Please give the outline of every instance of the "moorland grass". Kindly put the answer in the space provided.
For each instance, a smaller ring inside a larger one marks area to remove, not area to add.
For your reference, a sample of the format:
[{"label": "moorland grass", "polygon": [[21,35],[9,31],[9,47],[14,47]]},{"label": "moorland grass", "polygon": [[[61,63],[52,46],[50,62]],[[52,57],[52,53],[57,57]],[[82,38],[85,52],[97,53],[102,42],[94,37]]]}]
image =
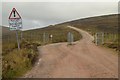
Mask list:
[{"label": "moorland grass", "polygon": [[[40,29],[30,30],[21,32],[23,33],[23,38],[20,42],[20,48],[22,49],[18,50],[17,48],[17,44],[15,34],[15,32],[13,32],[13,33],[8,30],[5,30],[4,28],[3,36],[2,41],[3,39],[2,48],[2,54],[3,56],[2,65],[3,63],[2,67],[3,67],[2,71],[3,75],[2,74],[3,78],[16,78],[22,76],[25,72],[26,74],[26,71],[30,70],[36,61],[37,60],[38,52],[37,47],[43,45],[54,43],[62,42],[66,42],[67,40],[67,36],[68,32],[69,32],[73,33],[74,37],[74,41],[76,41],[80,39],[81,39],[82,36],[76,31],[66,27],[66,25],[54,25],[56,26],[51,26]],[[48,37],[46,38],[48,39],[44,44],[43,39],[43,34],[46,33]],[[53,37],[52,42],[49,36],[51,35],[52,33]],[[20,30],[19,32],[19,38],[20,36]]]}]

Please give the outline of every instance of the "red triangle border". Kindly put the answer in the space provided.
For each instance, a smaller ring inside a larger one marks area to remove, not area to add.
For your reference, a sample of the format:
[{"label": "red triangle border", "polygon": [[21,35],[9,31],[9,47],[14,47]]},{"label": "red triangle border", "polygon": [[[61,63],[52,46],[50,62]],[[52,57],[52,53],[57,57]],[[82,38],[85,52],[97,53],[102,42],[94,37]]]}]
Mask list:
[{"label": "red triangle border", "polygon": [[[13,8],[10,14],[9,19],[21,19],[21,17],[15,8]],[[11,16],[13,12],[14,11],[15,11],[19,17],[20,18],[11,18]]]}]

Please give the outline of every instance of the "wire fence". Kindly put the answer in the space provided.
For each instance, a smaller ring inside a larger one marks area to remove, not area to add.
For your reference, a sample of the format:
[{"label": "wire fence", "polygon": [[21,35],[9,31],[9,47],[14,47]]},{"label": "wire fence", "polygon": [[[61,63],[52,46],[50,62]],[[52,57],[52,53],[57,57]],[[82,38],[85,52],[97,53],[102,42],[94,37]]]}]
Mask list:
[{"label": "wire fence", "polygon": [[[22,39],[29,42],[35,42],[36,44],[36,42],[45,45],[43,44],[53,43],[62,42],[66,42],[67,40],[67,34],[62,33],[56,34],[44,33],[46,32],[42,33],[33,33],[29,32],[31,33],[22,33]],[[17,46],[17,42],[16,35],[3,35],[2,38],[3,49],[8,49],[13,48]],[[22,42],[21,38],[21,34],[17,35],[19,36],[19,41]]]},{"label": "wire fence", "polygon": [[100,45],[106,43],[116,43],[117,45],[118,41],[118,34],[116,33],[108,33],[98,32],[100,33],[96,33],[94,36],[94,40],[96,44],[96,45]]},{"label": "wire fence", "polygon": [[[44,45],[45,44],[52,43],[63,42],[67,42],[68,40],[68,44],[75,41],[75,37],[78,37],[73,35],[75,34],[73,34],[68,36],[68,34],[70,34],[69,32],[65,34],[66,33],[53,34],[44,32],[42,33],[36,33],[28,32],[30,33],[26,32],[28,33],[22,33],[22,38],[27,41],[32,42],[39,42],[39,43]],[[97,32],[95,36],[94,34],[94,40],[97,45],[100,45],[106,43],[116,43],[117,45],[118,41],[118,34],[116,33],[107,33],[99,32],[98,34]],[[17,46],[16,34],[12,35],[3,35],[2,38],[2,45],[3,49],[8,49],[13,48]],[[21,34],[19,34],[19,38],[21,42]],[[52,34],[52,38],[51,36]]]}]

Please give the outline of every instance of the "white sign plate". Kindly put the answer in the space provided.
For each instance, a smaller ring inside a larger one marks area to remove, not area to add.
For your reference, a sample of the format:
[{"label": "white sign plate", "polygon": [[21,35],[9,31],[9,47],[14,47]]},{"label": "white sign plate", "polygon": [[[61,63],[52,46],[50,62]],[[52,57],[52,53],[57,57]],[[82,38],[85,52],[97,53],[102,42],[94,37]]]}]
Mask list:
[{"label": "white sign plate", "polygon": [[11,19],[10,18],[9,23],[10,30],[18,30],[22,29],[22,20],[20,19]]},{"label": "white sign plate", "polygon": [[10,14],[9,19],[9,26],[10,30],[18,30],[22,29],[22,21],[21,17],[18,12],[17,12],[15,8],[13,8]]}]

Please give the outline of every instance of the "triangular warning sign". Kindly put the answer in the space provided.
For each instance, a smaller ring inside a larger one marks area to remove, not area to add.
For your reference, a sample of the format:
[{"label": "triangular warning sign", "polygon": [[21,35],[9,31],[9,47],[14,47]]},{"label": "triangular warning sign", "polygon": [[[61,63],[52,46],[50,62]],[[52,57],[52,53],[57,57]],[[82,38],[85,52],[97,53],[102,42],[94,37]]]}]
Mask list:
[{"label": "triangular warning sign", "polygon": [[21,17],[15,8],[13,8],[10,14],[9,19],[21,19]]}]

